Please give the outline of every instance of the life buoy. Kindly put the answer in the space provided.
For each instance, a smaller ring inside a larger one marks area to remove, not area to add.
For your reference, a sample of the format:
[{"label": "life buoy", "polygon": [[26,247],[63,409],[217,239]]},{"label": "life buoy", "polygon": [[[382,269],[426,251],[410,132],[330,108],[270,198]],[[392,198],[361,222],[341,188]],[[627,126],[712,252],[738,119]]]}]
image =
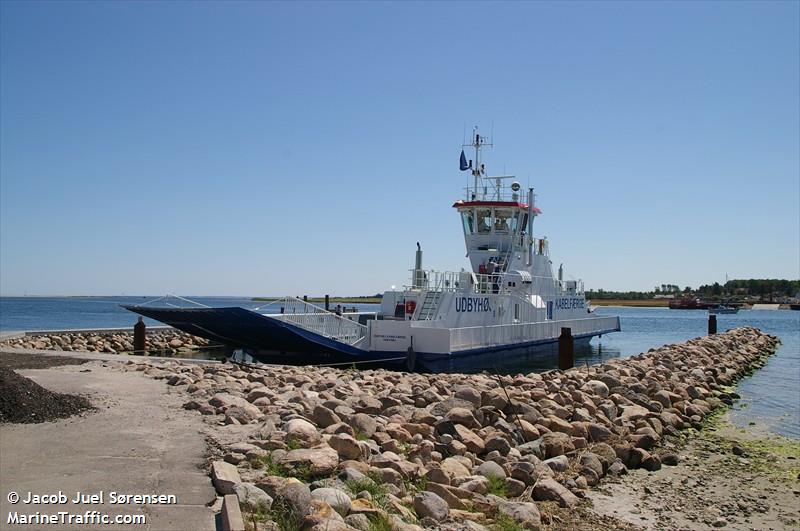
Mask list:
[{"label": "life buoy", "polygon": [[407,315],[411,315],[414,313],[416,306],[416,302],[412,300],[410,300],[405,302],[405,312]]}]

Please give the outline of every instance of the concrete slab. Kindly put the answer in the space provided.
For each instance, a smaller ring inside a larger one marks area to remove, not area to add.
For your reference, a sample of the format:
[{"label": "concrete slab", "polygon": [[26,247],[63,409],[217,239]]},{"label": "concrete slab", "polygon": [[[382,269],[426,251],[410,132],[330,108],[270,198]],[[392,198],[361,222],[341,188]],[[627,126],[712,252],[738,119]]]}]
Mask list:
[{"label": "concrete slab", "polygon": [[140,361],[157,362],[162,361],[177,361],[188,364],[214,364],[221,363],[217,360],[208,360],[192,358],[167,357],[151,356],[139,356],[135,355],[103,353],[83,351],[62,351],[38,349],[33,349],[13,348],[4,346],[0,346],[0,353],[35,355],[44,356],[63,356],[83,359],[122,362],[133,361],[135,362]]},{"label": "concrete slab", "polygon": [[[93,361],[82,365],[18,371],[52,391],[87,395],[99,411],[85,415],[48,423],[26,425],[0,424],[0,529],[85,529],[101,527],[138,530],[212,530],[216,529],[214,513],[209,506],[216,500],[216,494],[205,471],[206,447],[201,418],[180,408],[183,401],[162,381],[153,380],[136,373],[115,371],[106,361]],[[9,512],[53,514],[62,511],[80,515],[94,510],[111,515],[145,515],[145,525],[17,525],[8,523]],[[110,504],[110,492],[125,494],[163,494],[176,496],[176,504]],[[54,505],[10,504],[7,496],[13,491],[25,499],[29,492],[43,494],[65,493],[68,503]],[[95,493],[104,492],[104,503],[71,503],[77,493]]]}]

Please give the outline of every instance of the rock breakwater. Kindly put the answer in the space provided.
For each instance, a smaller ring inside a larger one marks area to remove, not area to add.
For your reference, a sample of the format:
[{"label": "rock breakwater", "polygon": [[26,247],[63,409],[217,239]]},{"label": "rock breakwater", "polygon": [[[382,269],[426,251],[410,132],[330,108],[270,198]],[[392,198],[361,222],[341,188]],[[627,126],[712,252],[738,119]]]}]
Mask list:
[{"label": "rock breakwater", "polygon": [[[115,331],[93,331],[91,332],[71,332],[32,334],[6,340],[0,343],[0,347],[63,351],[115,353],[128,353],[133,352],[133,332]],[[153,355],[169,355],[209,346],[209,341],[174,329],[166,330],[149,330],[146,335],[147,352]]]},{"label": "rock breakwater", "polygon": [[375,370],[361,371],[314,367],[210,365],[187,365],[176,362],[131,361],[122,367],[164,380],[186,394],[185,408],[206,416],[220,455],[210,473],[220,494],[236,494],[260,529],[366,530],[383,529],[537,529],[548,521],[555,507],[578,509],[587,490],[605,477],[624,474],[631,468],[654,470],[679,461],[666,444],[685,428],[696,427],[714,410],[738,398],[730,386],[766,361],[777,347],[778,339],[753,328],[743,328],[662,347],[630,358],[562,372],[508,376],[449,374],[426,375]]}]

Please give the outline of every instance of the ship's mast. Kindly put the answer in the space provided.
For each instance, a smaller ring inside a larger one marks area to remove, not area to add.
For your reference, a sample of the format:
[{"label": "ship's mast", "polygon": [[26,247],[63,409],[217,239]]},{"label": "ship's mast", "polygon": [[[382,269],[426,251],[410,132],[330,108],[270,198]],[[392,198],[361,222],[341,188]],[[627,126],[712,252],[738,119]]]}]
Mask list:
[{"label": "ship's mast", "polygon": [[465,144],[463,147],[473,147],[475,151],[475,161],[472,170],[472,174],[474,178],[474,186],[473,191],[474,199],[477,199],[479,180],[485,173],[485,169],[481,163],[481,149],[485,146],[491,147],[490,139],[479,135],[477,126],[475,126],[473,130],[472,143],[468,145]]}]

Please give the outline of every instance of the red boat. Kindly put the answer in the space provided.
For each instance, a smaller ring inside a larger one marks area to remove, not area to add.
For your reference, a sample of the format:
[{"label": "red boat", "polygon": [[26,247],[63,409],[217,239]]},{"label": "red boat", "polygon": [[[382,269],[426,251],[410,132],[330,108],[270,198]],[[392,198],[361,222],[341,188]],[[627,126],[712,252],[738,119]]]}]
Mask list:
[{"label": "red boat", "polygon": [[711,303],[701,301],[699,298],[693,297],[684,297],[677,300],[670,301],[669,306],[670,309],[684,309],[688,310],[703,309],[707,309],[712,306],[717,306]]}]

